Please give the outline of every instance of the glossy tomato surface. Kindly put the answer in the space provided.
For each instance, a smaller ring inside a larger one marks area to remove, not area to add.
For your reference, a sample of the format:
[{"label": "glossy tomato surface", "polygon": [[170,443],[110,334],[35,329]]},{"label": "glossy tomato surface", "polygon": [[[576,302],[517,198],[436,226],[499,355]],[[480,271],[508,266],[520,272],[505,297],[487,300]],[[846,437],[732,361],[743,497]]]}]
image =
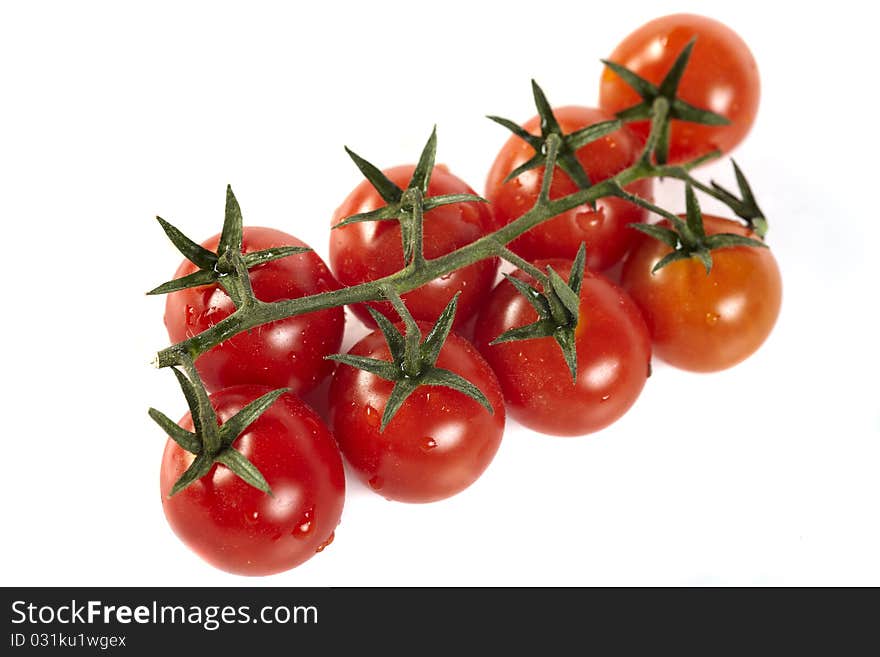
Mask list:
[{"label": "glossy tomato surface", "polygon": [[[206,387],[212,391],[239,384],[259,384],[273,388],[288,387],[297,394],[303,394],[315,388],[333,369],[324,357],[339,350],[344,330],[344,314],[342,308],[333,308],[273,322],[239,334],[215,347],[198,358],[196,365]],[[256,298],[266,302],[292,299],[333,290],[339,287],[327,266],[315,252],[306,252],[266,263],[250,269],[250,279]],[[170,293],[166,300],[165,323],[171,341],[177,343],[198,334],[221,321],[234,311],[234,305],[224,290],[215,284]],[[279,246],[306,246],[301,240],[277,230],[257,227],[245,227],[243,233],[243,253]],[[175,279],[192,273],[198,268],[189,261],[184,261],[175,273]],[[208,250],[216,251],[219,234],[202,243]]]},{"label": "glossy tomato surface", "polygon": [[[397,221],[355,223],[330,232],[330,264],[340,283],[350,286],[388,276],[402,269],[404,265],[400,228]],[[474,314],[494,283],[498,260],[489,259],[465,267],[428,283],[402,296],[409,310],[417,320],[434,322],[456,292],[460,292],[455,326],[463,325]],[[439,257],[476,240],[492,230],[492,216],[486,203],[468,202],[437,207],[424,215],[424,252],[427,259]],[[364,181],[356,187],[335,212],[332,219],[333,225],[352,215],[377,209],[386,204],[368,181]],[[441,164],[433,169],[427,195],[434,196],[474,192],[467,184],[452,174]],[[405,189],[414,171],[414,166],[406,165],[388,169],[383,172],[392,182]],[[400,319],[388,302],[369,302],[373,307],[393,321]],[[376,325],[362,304],[353,305],[354,313],[371,328]]]},{"label": "glossy tomato surface", "polygon": [[[539,318],[527,300],[506,279],[498,285],[477,320],[475,342],[498,376],[510,414],[522,424],[539,432],[557,435],[582,435],[600,430],[621,417],[634,403],[642,390],[650,370],[651,347],[647,328],[635,305],[625,292],[600,275],[586,271],[580,295],[579,321],[575,333],[578,368],[574,383],[558,343],[550,337],[490,345],[491,341],[509,329],[527,325]],[[552,260],[535,263],[543,269],[549,263],[566,281],[572,267],[569,261]],[[515,276],[534,284],[530,278],[518,271]]]},{"label": "glossy tomato surface", "polygon": [[[634,31],[619,44],[607,59],[625,67],[654,84],[659,84],[692,37],[698,37],[678,89],[678,97],[692,105],[718,113],[731,121],[730,125],[715,127],[673,120],[671,126],[669,162],[680,163],[717,150],[727,153],[737,146],[749,132],[757,113],[760,96],[760,77],[754,57],[743,39],[727,26],[713,19],[691,14],[676,14],[653,20]],[[612,114],[641,102],[641,97],[615,73],[606,68],[602,75],[600,87],[600,106]],[[651,128],[648,120],[628,124],[631,130],[645,140]]]},{"label": "glossy tomato surface", "polygon": [[[389,424],[381,432],[380,423],[393,383],[367,372],[340,364],[333,377],[330,389],[330,424],[344,456],[362,481],[378,493],[389,499],[407,502],[430,502],[449,497],[470,486],[486,469],[499,447],[505,422],[505,411],[502,394],[495,375],[472,344],[452,333],[440,352],[437,366],[457,373],[475,385],[486,395],[495,412],[490,414],[482,405],[458,391],[438,386],[421,386],[408,398]],[[358,342],[348,353],[390,361],[389,350],[381,333],[376,330]],[[430,330],[430,324],[421,324],[423,334]]]},{"label": "glossy tomato surface", "polygon": [[[595,210],[585,203],[535,227],[512,242],[509,248],[528,260],[555,258],[574,259],[581,242],[586,242],[588,265],[592,270],[602,270],[612,266],[622,258],[634,239],[634,231],[626,227],[628,223],[646,221],[647,211],[618,198],[605,198],[598,201]],[[491,202],[496,221],[502,226],[523,215],[535,205],[540,189],[545,167],[528,171],[505,183],[507,175],[535,154],[534,149],[519,137],[512,136],[501,149],[490,171],[486,185],[486,198]],[[634,163],[640,153],[639,140],[626,129],[620,129],[577,150],[577,158],[594,184],[611,177]],[[553,109],[557,120],[564,133],[570,133],[599,122],[614,119],[612,113],[592,108],[572,106]],[[576,192],[579,187],[558,167],[555,171],[549,198],[554,199]],[[653,181],[645,178],[627,187],[630,192],[650,200],[652,196]],[[524,129],[533,134],[540,135],[540,117],[535,116],[523,125]]]},{"label": "glossy tomato surface", "polygon": [[[340,520],[344,501],[345,483],[341,457],[331,434],[319,417],[293,394],[283,395],[235,440],[233,445],[259,469],[272,490],[271,496],[247,484],[223,465],[215,465],[208,474],[171,498],[166,497],[172,486],[195,458],[169,439],[163,456],[160,480],[163,508],[170,526],[180,539],[204,559],[220,569],[243,575],[267,575],[298,566],[328,545]],[[210,401],[222,423],[270,389],[259,386],[237,386],[213,394]],[[193,430],[191,417],[188,413],[179,423],[187,430]]]},{"label": "glossy tomato surface", "polygon": [[[651,332],[656,356],[681,369],[704,372],[721,370],[735,365],[756,351],[770,334],[780,312],[782,294],[781,277],[775,257],[769,249],[739,246],[712,251],[713,268],[708,276],[702,262],[694,258],[674,262],[652,274],[653,266],[671,250],[668,246],[645,235],[640,235],[639,240],[622,267],[621,283],[640,308]],[[755,237],[748,229],[737,222],[708,215],[703,215],[706,234],[731,233]]]}]

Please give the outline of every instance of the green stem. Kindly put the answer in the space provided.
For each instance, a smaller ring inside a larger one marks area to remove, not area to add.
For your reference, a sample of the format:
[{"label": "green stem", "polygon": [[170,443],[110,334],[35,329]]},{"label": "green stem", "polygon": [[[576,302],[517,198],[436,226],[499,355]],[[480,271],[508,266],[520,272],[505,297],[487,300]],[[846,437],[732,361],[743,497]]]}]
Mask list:
[{"label": "green stem", "polygon": [[412,206],[412,212],[411,219],[413,228],[412,231],[413,255],[411,263],[412,268],[417,269],[423,266],[425,262],[423,241],[424,201],[423,195],[420,189],[408,189],[404,194],[404,199],[409,201]]},{"label": "green stem", "polygon": [[159,368],[181,364],[184,358],[196,358],[210,349],[242,332],[273,321],[335,307],[385,298],[383,290],[391,290],[399,295],[408,292],[433,280],[484,259],[496,257],[499,243],[505,245],[529,230],[561,213],[606,196],[615,194],[615,182],[626,179],[630,168],[611,179],[561,198],[537,205],[516,220],[494,232],[438,258],[426,260],[422,268],[407,268],[383,278],[353,286],[305,297],[268,303],[257,300],[247,309],[242,308],[210,328],[188,339],[164,349],[158,353],[156,363]]},{"label": "green stem", "polygon": [[211,405],[207,391],[194,364],[194,359],[184,356],[178,364],[183,370],[193,385],[193,389],[197,400],[197,409],[203,429],[201,436],[204,453],[212,456],[220,452],[221,444],[216,415]]},{"label": "green stem", "polygon": [[518,255],[505,246],[499,244],[497,247],[496,255],[529,275],[541,284],[547,290],[549,283],[547,275],[534,265]]},{"label": "green stem", "polygon": [[219,279],[219,283],[227,293],[237,309],[250,309],[257,301],[253,292],[247,265],[243,256],[240,253],[231,257],[222,255],[218,264],[227,268],[228,272]]},{"label": "green stem", "polygon": [[[402,270],[383,278],[353,286],[305,297],[268,303],[259,301],[242,290],[243,302],[234,313],[210,328],[188,339],[159,351],[155,362],[158,367],[183,366],[187,359],[193,360],[210,349],[242,332],[273,321],[330,308],[386,298],[394,303],[394,298],[457,270],[491,257],[503,257],[544,283],[547,277],[521,260],[511,260],[507,245],[522,234],[562,213],[586,204],[593,204],[605,196],[620,196],[619,189],[643,178],[670,177],[686,180],[702,191],[718,199],[717,191],[690,179],[688,172],[689,165],[670,166],[653,164],[648,157],[642,157],[631,166],[607,180],[557,199],[549,200],[549,189],[559,143],[552,134],[548,140],[548,169],[542,182],[541,197],[534,207],[515,220],[492,233],[438,258],[425,259],[421,247],[422,242],[421,221],[416,220],[416,247],[412,262]],[[657,99],[655,110],[659,116],[668,112],[668,103],[663,99]],[[649,147],[657,142],[656,130],[652,130],[645,153],[650,153]],[[421,208],[420,199],[415,199],[414,208]],[[663,125],[655,117],[654,126]],[[241,278],[248,279],[246,271]],[[240,278],[238,273],[229,276]]]},{"label": "green stem", "polygon": [[667,122],[667,118],[669,111],[669,101],[665,98],[661,96],[653,100],[652,111],[652,123],[650,132],[643,149],[640,159],[641,163],[650,165],[651,158],[659,142],[663,136],[664,131],[668,129]]},{"label": "green stem", "polygon": [[383,295],[392,305],[405,324],[405,330],[404,371],[407,376],[414,377],[419,376],[421,369],[421,356],[420,352],[421,334],[418,325],[398,293],[392,287],[387,287],[382,290]]}]

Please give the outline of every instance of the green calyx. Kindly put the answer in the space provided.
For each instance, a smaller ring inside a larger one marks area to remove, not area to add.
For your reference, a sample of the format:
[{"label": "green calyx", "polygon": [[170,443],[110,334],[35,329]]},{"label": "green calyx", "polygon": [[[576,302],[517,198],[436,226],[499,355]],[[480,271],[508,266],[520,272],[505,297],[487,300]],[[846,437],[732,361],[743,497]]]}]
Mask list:
[{"label": "green calyx", "polygon": [[713,262],[711,252],[717,249],[740,246],[768,248],[764,241],[733,233],[719,233],[708,236],[705,231],[702,214],[693,187],[687,183],[686,188],[686,221],[667,211],[661,211],[662,216],[668,219],[673,228],[658,225],[637,223],[629,225],[633,228],[654,238],[670,246],[672,251],[656,263],[652,270],[653,274],[673,262],[690,258],[695,258],[702,262],[708,275],[711,271]]},{"label": "green calyx", "polygon": [[535,155],[514,170],[506,177],[505,182],[512,180],[527,171],[546,166],[548,159],[547,141],[551,134],[557,136],[560,142],[557,155],[556,165],[566,173],[581,189],[588,189],[592,184],[588,174],[576,156],[576,151],[585,145],[619,129],[623,123],[619,120],[600,122],[568,134],[563,132],[541,87],[532,79],[532,89],[536,107],[540,118],[541,136],[533,135],[511,120],[496,116],[488,116],[489,119],[503,126],[528,143],[535,151]]},{"label": "green calyx", "polygon": [[241,254],[243,226],[241,209],[229,185],[226,194],[225,219],[216,253],[206,249],[185,235],[175,227],[158,216],[157,220],[172,243],[185,258],[197,266],[199,270],[186,276],[166,282],[149,291],[148,295],[165,294],[188,288],[214,284],[220,284],[238,307],[253,299],[242,274],[259,265],[295,254],[311,251],[309,247],[283,246],[245,254]]},{"label": "green calyx", "polygon": [[653,148],[646,149],[646,155],[652,151],[658,164],[665,164],[668,160],[670,133],[670,124],[672,119],[714,126],[728,125],[730,121],[725,117],[705,109],[698,108],[678,98],[678,87],[691,55],[696,40],[695,36],[683,49],[659,85],[655,85],[621,65],[607,60],[601,60],[603,64],[614,72],[635,91],[641,96],[642,101],[617,113],[617,117],[624,122],[643,120],[652,120]]},{"label": "green calyx", "polygon": [[424,213],[440,206],[463,202],[488,202],[481,197],[471,194],[453,194],[433,196],[427,196],[428,188],[434,167],[437,143],[436,125],[424,148],[406,189],[402,189],[384,175],[382,171],[347,147],[345,151],[385,202],[384,206],[375,210],[350,216],[336,224],[332,229],[338,229],[357,222],[374,221],[396,221],[400,224],[405,266],[413,261],[420,262],[424,260],[422,230]]},{"label": "green calyx", "polygon": [[169,497],[180,492],[208,473],[216,462],[224,465],[244,481],[261,491],[271,495],[271,489],[260,471],[240,452],[232,446],[233,442],[288,389],[280,389],[267,393],[250,403],[220,426],[216,415],[194,366],[189,362],[186,367],[192,380],[176,367],[171,368],[180,385],[189,407],[195,431],[191,432],[184,429],[161,412],[153,408],[148,411],[150,417],[183,449],[195,455],[195,459],[170,490]]},{"label": "green calyx", "polygon": [[[518,292],[526,298],[538,314],[538,320],[531,324],[508,330],[493,340],[491,345],[522,340],[551,337],[558,343],[574,382],[577,377],[577,356],[575,333],[579,320],[580,294],[585,271],[586,249],[582,242],[572,266],[569,281],[565,281],[548,265],[546,276],[531,265],[520,268],[532,275],[543,286],[543,291],[520,279],[507,274],[505,276]],[[521,259],[505,256],[504,257],[515,264],[522,264]]]},{"label": "green calyx", "polygon": [[758,205],[748,181],[735,160],[731,159],[741,199],[713,180],[710,184],[716,193],[716,197],[730,207],[736,215],[745,220],[752,231],[762,239],[764,239],[768,230],[768,223],[763,212]]},{"label": "green calyx", "polygon": [[420,329],[398,295],[389,289],[385,295],[404,320],[405,332],[401,333],[397,327],[382,314],[369,307],[368,310],[382,332],[388,345],[391,357],[390,361],[346,354],[337,354],[326,357],[342,364],[364,370],[386,380],[393,381],[394,385],[381,419],[380,432],[384,430],[410,395],[422,385],[443,386],[460,392],[481,404],[490,413],[494,412],[492,405],[480,389],[456,373],[435,366],[441,350],[452,328],[457,306],[458,292],[448,304],[428,334],[422,340]]}]

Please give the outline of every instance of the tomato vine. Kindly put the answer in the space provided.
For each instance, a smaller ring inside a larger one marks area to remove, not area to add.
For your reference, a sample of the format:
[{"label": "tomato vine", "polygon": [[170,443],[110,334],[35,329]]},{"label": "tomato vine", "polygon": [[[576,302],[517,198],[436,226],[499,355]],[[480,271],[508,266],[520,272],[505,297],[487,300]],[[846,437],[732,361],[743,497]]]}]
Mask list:
[{"label": "tomato vine", "polygon": [[[197,434],[185,436],[172,428],[169,420],[151,408],[151,416],[185,448],[204,456],[193,463],[192,472],[174,488],[175,493],[210,466],[236,436],[219,435],[204,389],[193,365],[200,355],[240,333],[277,320],[344,305],[383,300],[402,306],[400,295],[483,259],[500,258],[520,267],[553,290],[539,329],[548,336],[559,322],[569,331],[577,321],[577,288],[582,274],[575,272],[567,283],[551,270],[544,274],[508,249],[508,244],[524,233],[568,210],[612,196],[629,201],[670,220],[679,231],[682,247],[671,259],[697,257],[710,269],[709,249],[744,244],[744,240],[692,237],[693,220],[690,226],[668,211],[623,189],[629,184],[647,178],[674,178],[687,182],[689,214],[695,216],[694,188],[724,203],[763,238],[767,223],[740,168],[734,163],[740,197],[714,182],[703,184],[690,174],[695,167],[722,154],[716,151],[681,164],[667,164],[671,119],[720,126],[725,118],[681,101],[675,94],[693,47],[692,41],[682,50],[661,85],[655,86],[614,63],[604,62],[637,90],[644,101],[617,114],[617,119],[567,135],[563,134],[540,87],[533,83],[533,93],[542,119],[540,136],[529,134],[508,120],[490,117],[524,139],[535,149],[535,156],[519,169],[544,167],[540,191],[534,206],[520,217],[482,237],[443,256],[427,259],[423,249],[423,217],[426,211],[444,204],[486,200],[469,194],[430,196],[426,194],[437,150],[436,130],[431,133],[406,190],[394,184],[373,164],[346,148],[351,158],[387,204],[383,208],[341,221],[336,227],[359,221],[398,221],[401,226],[405,266],[394,274],[372,281],[299,298],[270,302],[259,301],[251,288],[248,270],[256,264],[302,251],[292,248],[244,255],[241,250],[242,214],[231,188],[227,188],[226,215],[217,253],[208,252],[164,220],[158,219],[174,245],[200,269],[186,278],[167,282],[150,292],[158,294],[193,286],[217,283],[228,293],[236,311],[204,331],[159,351],[154,362],[158,368],[173,368],[190,403]],[[576,149],[627,123],[649,119],[652,125],[641,155],[633,164],[610,178],[593,184],[572,155]],[[580,189],[560,198],[550,199],[550,187],[557,166],[573,178]],[[232,469],[252,485],[266,489],[243,457],[220,461],[235,460]],[[661,234],[654,226],[640,225],[643,231],[671,244],[672,230]],[[574,375],[573,350],[566,351],[564,336],[556,338]],[[505,335],[503,340],[534,338],[527,330],[521,335]],[[554,312],[555,302],[561,300],[568,313]],[[411,371],[417,373],[418,365],[406,360]],[[190,378],[185,383],[181,369]],[[412,357],[415,347],[405,352]]]}]

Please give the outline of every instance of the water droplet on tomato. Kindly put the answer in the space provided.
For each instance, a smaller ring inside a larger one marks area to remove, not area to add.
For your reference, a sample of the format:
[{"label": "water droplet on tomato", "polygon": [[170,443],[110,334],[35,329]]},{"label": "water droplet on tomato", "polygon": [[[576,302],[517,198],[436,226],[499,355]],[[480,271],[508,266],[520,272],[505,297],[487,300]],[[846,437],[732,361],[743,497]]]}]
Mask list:
[{"label": "water droplet on tomato", "polygon": [[245,513],[245,520],[251,524],[256,523],[259,519],[259,512],[254,511],[249,513]]},{"label": "water droplet on tomato", "polygon": [[186,305],[185,310],[185,323],[189,326],[195,325],[195,318],[196,312],[194,307],[190,305]]},{"label": "water droplet on tomato", "polygon": [[720,315],[716,313],[711,312],[707,312],[705,318],[706,323],[710,326],[716,324],[719,319],[720,319]]},{"label": "water droplet on tomato", "polygon": [[380,476],[376,475],[368,480],[369,485],[373,490],[378,491],[383,487],[384,483],[383,479]]},{"label": "water droplet on tomato", "polygon": [[303,515],[303,517],[293,530],[291,534],[297,537],[304,537],[311,533],[313,529],[313,507],[309,507]]},{"label": "water droplet on tomato", "polygon": [[582,230],[594,230],[602,224],[604,220],[604,214],[600,211],[595,212],[591,211],[586,212],[580,212],[575,215],[576,221],[579,226]]},{"label": "water droplet on tomato", "polygon": [[437,442],[431,437],[425,437],[421,443],[420,447],[423,452],[429,452],[437,447]]},{"label": "water droplet on tomato", "polygon": [[606,394],[602,396],[600,401],[603,402],[607,401],[610,399],[611,395],[610,394]]},{"label": "water droplet on tomato", "polygon": [[379,413],[375,408],[368,404],[365,408],[365,414],[367,423],[372,427],[376,427],[380,425],[381,421],[381,417]]},{"label": "water droplet on tomato", "polygon": [[335,537],[335,532],[331,532],[327,539],[316,548],[315,552],[318,553],[322,552],[324,549],[332,543]]}]

